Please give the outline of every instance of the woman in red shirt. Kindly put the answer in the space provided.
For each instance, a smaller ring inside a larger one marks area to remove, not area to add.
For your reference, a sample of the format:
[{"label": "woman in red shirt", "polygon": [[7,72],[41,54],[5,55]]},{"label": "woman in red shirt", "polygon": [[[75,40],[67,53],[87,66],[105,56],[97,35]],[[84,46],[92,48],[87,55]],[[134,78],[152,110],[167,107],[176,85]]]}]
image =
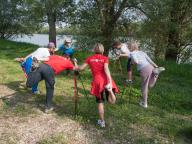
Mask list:
[{"label": "woman in red shirt", "polygon": [[103,45],[99,43],[98,43],[94,46],[94,50],[95,54],[91,56],[87,57],[87,58],[84,63],[76,68],[78,70],[82,70],[86,68],[89,65],[90,68],[92,73],[93,78],[92,80],[91,87],[92,85],[90,93],[96,97],[96,101],[98,104],[98,108],[99,116],[98,125],[101,127],[105,127],[104,114],[104,104],[103,106],[104,98],[104,91],[106,95],[106,100],[110,103],[114,104],[116,100],[115,93],[119,92],[119,91],[114,81],[112,80],[108,66],[108,57],[107,57],[103,55],[104,49]]}]

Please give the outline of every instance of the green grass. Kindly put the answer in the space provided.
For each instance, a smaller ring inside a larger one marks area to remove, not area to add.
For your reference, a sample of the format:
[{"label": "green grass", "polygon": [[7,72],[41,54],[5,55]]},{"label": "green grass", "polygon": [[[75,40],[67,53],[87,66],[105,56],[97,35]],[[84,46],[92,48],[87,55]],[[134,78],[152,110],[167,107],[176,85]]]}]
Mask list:
[{"label": "green grass", "polygon": [[[111,61],[111,72],[115,81],[122,92],[117,95],[117,103],[114,105],[105,104],[105,117],[107,125],[103,136],[117,143],[139,143],[143,144],[154,143],[192,143],[192,65],[177,65],[172,62],[160,62],[160,64],[166,68],[166,71],[162,73],[155,87],[149,91],[149,109],[144,109],[138,106],[139,99],[141,94],[140,89],[140,78],[134,67],[134,84],[131,86],[124,86],[123,81],[126,77],[126,59],[122,59],[123,74],[117,69],[118,65],[113,66]],[[45,96],[45,87],[43,82],[40,83],[39,88],[43,94],[31,97],[30,91],[24,88],[19,87],[20,83],[24,82],[25,78],[20,68],[18,63],[14,62],[12,58],[24,56],[36,49],[38,46],[24,43],[19,43],[2,40],[0,40],[0,83],[5,85],[15,91],[15,97],[10,99],[3,98],[4,105],[2,110],[0,110],[0,116],[4,116],[5,114],[21,116],[27,117],[31,114],[37,114],[32,108],[36,107],[42,110]],[[67,116],[79,122],[83,125],[89,124],[95,126],[96,130],[98,128],[95,124],[97,117],[97,106],[94,97],[90,96],[89,92],[91,80],[91,75],[88,69],[80,74],[89,96],[87,101],[80,79],[78,77],[78,88],[79,94],[78,111],[78,115],[74,117],[73,86],[73,74],[67,76],[64,72],[56,77],[56,81],[54,101],[56,108],[55,112],[60,119]],[[39,142],[43,144],[54,143],[65,143],[65,137],[59,134],[45,139]],[[78,52],[75,55],[81,63],[89,53]],[[25,99],[20,95],[26,95]]]},{"label": "green grass", "polygon": [[65,135],[60,133],[56,135],[54,135],[52,136],[44,139],[37,143],[38,144],[68,144],[69,142],[66,136],[63,136]]}]

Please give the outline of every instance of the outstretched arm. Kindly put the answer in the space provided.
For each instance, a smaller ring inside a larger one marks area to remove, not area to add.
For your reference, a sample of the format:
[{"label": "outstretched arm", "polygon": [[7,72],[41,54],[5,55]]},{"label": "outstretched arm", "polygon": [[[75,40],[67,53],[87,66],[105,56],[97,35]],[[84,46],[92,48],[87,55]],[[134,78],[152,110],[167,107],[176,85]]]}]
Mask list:
[{"label": "outstretched arm", "polygon": [[83,63],[83,64],[78,67],[78,68],[80,71],[85,69],[88,65],[87,63]]},{"label": "outstretched arm", "polygon": [[151,59],[147,54],[145,56],[147,60],[150,64],[156,68],[157,67],[158,67]]},{"label": "outstretched arm", "polygon": [[31,56],[32,53],[30,53],[30,54],[23,58],[24,57],[18,58],[13,59],[18,62],[22,62],[26,60],[27,58]]},{"label": "outstretched arm", "polygon": [[82,65],[78,65],[77,62],[77,60],[75,58],[73,61],[75,66],[74,70],[79,70],[80,71],[85,69],[88,65],[87,63],[83,63]]}]

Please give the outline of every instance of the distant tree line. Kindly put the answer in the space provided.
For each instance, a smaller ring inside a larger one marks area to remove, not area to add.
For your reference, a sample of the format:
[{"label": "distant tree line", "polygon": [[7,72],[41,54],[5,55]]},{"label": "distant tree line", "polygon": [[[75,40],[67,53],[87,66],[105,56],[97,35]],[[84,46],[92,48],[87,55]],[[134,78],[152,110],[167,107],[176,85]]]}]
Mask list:
[{"label": "distant tree line", "polygon": [[107,51],[110,47],[114,39],[124,37],[130,37],[148,43],[153,49],[154,55],[156,59],[166,60],[169,59],[176,61],[178,57],[185,57],[185,59],[191,56],[192,51],[191,47],[192,43],[192,1],[190,0],[112,0],[78,0],[80,1],[72,0],[1,0],[0,11],[0,38],[6,39],[19,34],[31,34],[35,32],[42,31],[42,27],[45,22],[49,25],[49,41],[52,41],[56,43],[56,26],[63,22],[67,25],[67,26],[63,32],[68,32],[74,35],[75,34],[87,36],[91,39],[96,39],[104,44]]}]

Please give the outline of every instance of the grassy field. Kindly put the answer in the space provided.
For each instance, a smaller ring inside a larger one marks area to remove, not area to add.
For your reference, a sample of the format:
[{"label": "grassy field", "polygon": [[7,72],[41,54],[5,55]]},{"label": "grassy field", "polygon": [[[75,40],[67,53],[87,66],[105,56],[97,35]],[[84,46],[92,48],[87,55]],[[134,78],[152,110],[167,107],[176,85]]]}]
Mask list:
[{"label": "grassy field", "polygon": [[[44,109],[45,89],[44,82],[39,83],[39,87],[41,94],[37,95],[32,95],[29,89],[24,87],[25,77],[18,63],[13,61],[14,58],[24,56],[37,48],[37,46],[23,43],[19,43],[2,40],[0,40],[0,103],[1,107],[0,114],[0,143],[30,143],[51,144],[55,143],[59,144],[70,143],[114,143],[148,144],[152,143],[163,144],[167,143],[186,144],[192,143],[192,65],[177,65],[172,62],[160,62],[167,70],[161,74],[156,86],[150,90],[149,97],[149,105],[148,109],[141,108],[138,104],[141,95],[140,88],[140,78],[134,67],[134,85],[125,85],[123,81],[126,77],[126,60],[122,58],[123,74],[118,71],[118,65],[111,62],[111,72],[115,81],[122,92],[117,95],[117,103],[114,105],[105,104],[105,117],[107,126],[104,130],[96,126],[97,114],[97,109],[95,99],[89,93],[91,78],[89,70],[84,71],[78,79],[78,90],[79,94],[78,105],[78,114],[74,117],[73,84],[73,74],[67,75],[64,72],[56,77],[54,101],[55,110],[50,114],[45,114],[41,111]],[[83,52],[79,52],[75,54],[81,63],[89,53]],[[47,127],[52,128],[44,134]],[[82,81],[85,87],[85,92],[81,83]],[[49,118],[53,121],[49,123]],[[37,127],[33,129],[33,125]],[[29,135],[25,135],[28,131]],[[61,129],[56,129],[58,127]],[[34,142],[34,137],[36,138]]]}]

